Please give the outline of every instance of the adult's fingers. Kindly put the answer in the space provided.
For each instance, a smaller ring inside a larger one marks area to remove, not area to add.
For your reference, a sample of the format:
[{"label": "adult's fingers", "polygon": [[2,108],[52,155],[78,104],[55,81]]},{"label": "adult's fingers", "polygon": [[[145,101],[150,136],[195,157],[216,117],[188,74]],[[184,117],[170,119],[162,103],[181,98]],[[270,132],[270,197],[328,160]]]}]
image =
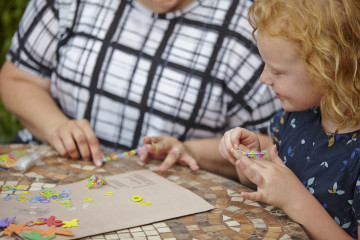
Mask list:
[{"label": "adult's fingers", "polygon": [[160,167],[160,171],[163,172],[167,170],[176,163],[179,159],[182,153],[182,150],[178,148],[172,148],[168,153],[165,159],[161,164]]},{"label": "adult's fingers", "polygon": [[59,131],[60,137],[62,141],[68,155],[73,159],[78,159],[80,158],[80,154],[78,150],[77,145],[73,137],[74,126],[71,124],[66,127],[62,127]]},{"label": "adult's fingers", "polygon": [[58,152],[60,156],[65,157],[69,156],[68,155],[68,152],[67,152],[65,147],[63,143],[60,135],[59,132],[55,131],[57,132],[52,133],[49,139],[49,142],[54,149]]},{"label": "adult's fingers", "polygon": [[77,139],[78,148],[79,148],[81,155],[83,159],[87,160],[91,157],[96,166],[100,166],[103,164],[102,160],[104,156],[101,149],[100,144],[88,120],[84,119],[83,120],[79,120],[77,123],[82,131],[82,134],[79,135]]}]

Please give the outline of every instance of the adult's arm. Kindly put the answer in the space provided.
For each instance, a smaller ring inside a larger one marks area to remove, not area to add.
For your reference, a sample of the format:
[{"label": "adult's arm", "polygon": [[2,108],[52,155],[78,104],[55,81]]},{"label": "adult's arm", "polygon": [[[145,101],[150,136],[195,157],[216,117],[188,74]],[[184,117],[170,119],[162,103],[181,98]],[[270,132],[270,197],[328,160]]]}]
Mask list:
[{"label": "adult's arm", "polygon": [[3,66],[0,73],[0,93],[1,99],[6,109],[17,116],[22,125],[28,129],[36,138],[42,141],[50,143],[62,156],[69,156],[74,159],[82,158],[87,161],[92,157],[95,163],[99,166],[101,165],[102,153],[99,143],[88,121],[83,119],[81,120],[70,120],[65,115],[58,107],[50,93],[50,81],[36,76],[25,71],[19,68],[8,60]]}]

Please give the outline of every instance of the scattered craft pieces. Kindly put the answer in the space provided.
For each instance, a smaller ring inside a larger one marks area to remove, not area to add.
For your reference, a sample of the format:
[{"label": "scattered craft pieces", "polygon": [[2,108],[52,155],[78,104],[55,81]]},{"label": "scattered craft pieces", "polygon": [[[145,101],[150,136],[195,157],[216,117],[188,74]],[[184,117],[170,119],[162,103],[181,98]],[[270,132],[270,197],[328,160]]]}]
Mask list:
[{"label": "scattered craft pieces", "polygon": [[19,234],[23,231],[28,230],[32,230],[32,228],[31,227],[27,227],[26,224],[17,225],[10,223],[8,227],[5,229],[3,233],[9,236],[14,232],[18,234]]},{"label": "scattered craft pieces", "polygon": [[78,219],[74,219],[70,221],[63,221],[64,225],[61,227],[66,228],[77,227],[79,226],[78,221]]},{"label": "scattered craft pieces", "polygon": [[30,235],[30,233],[22,232],[21,235],[26,238],[32,240],[49,240],[55,238],[55,235],[50,236],[46,237],[42,237],[42,235],[41,235],[37,232],[33,230],[33,232],[32,230]]},{"label": "scattered craft pieces", "polygon": [[91,177],[87,179],[86,183],[89,189],[91,188],[98,187],[99,187],[106,184],[106,182],[104,178],[100,176],[92,175]]},{"label": "scattered craft pieces", "polygon": [[143,200],[143,198],[141,196],[137,195],[133,196],[130,198],[130,199],[135,202],[139,202]]},{"label": "scattered craft pieces", "polygon": [[150,205],[151,205],[151,202],[146,200],[142,201],[141,200],[140,204],[145,206]]},{"label": "scattered craft pieces", "polygon": [[33,229],[33,231],[35,231],[41,235],[45,235],[50,236],[57,235],[55,234],[60,235],[72,236],[76,235],[72,232],[68,230],[64,229],[56,229],[54,228],[56,227],[52,226],[47,230]]},{"label": "scattered craft pieces", "polygon": [[8,220],[8,217],[6,217],[1,220],[0,221],[0,227],[8,227],[10,223],[14,223],[16,217],[12,218],[13,219]]}]

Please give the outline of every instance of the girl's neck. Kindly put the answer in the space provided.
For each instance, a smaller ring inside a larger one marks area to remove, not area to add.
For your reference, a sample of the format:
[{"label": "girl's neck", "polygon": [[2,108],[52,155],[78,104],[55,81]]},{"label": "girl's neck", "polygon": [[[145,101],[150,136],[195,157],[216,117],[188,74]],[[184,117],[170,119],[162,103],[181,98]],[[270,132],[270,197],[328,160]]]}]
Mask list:
[{"label": "girl's neck", "polygon": [[142,5],[155,13],[161,14],[164,13],[171,12],[183,9],[184,8],[190,4],[196,0],[184,0],[180,1],[177,5],[176,4],[173,8],[165,10],[161,8],[158,8],[149,2],[149,0],[138,0]]},{"label": "girl's neck", "polygon": [[321,120],[321,124],[324,131],[328,133],[340,134],[345,133],[350,133],[355,131],[360,130],[360,124],[359,126],[347,127],[342,129],[338,129],[336,125],[335,125],[325,117],[322,114]]}]

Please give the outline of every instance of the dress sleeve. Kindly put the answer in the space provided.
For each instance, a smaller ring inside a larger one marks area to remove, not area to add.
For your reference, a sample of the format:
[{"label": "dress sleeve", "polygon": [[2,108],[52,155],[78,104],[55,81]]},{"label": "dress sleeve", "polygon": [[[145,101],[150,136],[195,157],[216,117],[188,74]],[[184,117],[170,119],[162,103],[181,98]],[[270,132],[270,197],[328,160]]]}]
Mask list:
[{"label": "dress sleeve", "polygon": [[20,22],[17,30],[12,39],[11,47],[6,56],[7,60],[12,62],[19,67],[26,71],[43,78],[50,78],[51,73],[54,66],[54,61],[56,58],[56,52],[59,33],[58,10],[56,1],[52,0],[30,0]]}]

